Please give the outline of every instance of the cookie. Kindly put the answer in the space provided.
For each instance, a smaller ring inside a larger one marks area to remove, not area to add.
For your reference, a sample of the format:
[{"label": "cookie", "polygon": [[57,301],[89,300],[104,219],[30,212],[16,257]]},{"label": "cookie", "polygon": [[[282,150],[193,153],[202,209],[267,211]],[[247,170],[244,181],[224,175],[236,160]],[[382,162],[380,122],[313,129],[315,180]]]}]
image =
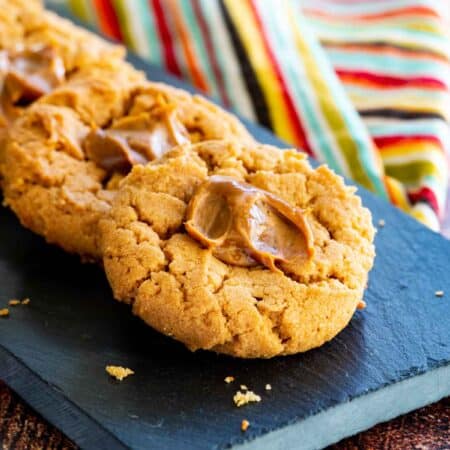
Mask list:
[{"label": "cookie", "polygon": [[4,156],[4,141],[6,137],[6,130],[22,112],[27,107],[43,95],[50,93],[53,89],[83,71],[87,71],[96,66],[108,65],[123,61],[125,54],[123,46],[112,44],[58,16],[51,12],[44,10],[39,2],[34,0],[0,0],[0,178],[2,171]]},{"label": "cookie", "polygon": [[122,60],[125,54],[124,47],[110,43],[88,31],[74,25],[69,21],[41,8],[38,2],[26,2],[14,0],[8,8],[8,14],[0,15],[1,96],[2,118],[5,126],[19,114],[21,110],[43,95],[48,93],[80,70],[87,66],[100,64],[104,61],[109,62],[114,59]]},{"label": "cookie", "polygon": [[206,142],[180,146],[165,154],[163,158],[144,166],[136,166],[122,182],[108,216],[100,221],[104,267],[116,299],[131,304],[134,313],[155,329],[182,342],[191,350],[204,349],[245,358],[266,358],[306,351],[327,342],[346,326],[357,308],[363,306],[363,293],[374,258],[374,232],[369,211],[363,207],[354,187],[345,186],[343,179],[325,166],[313,170],[304,155],[292,150],[283,151],[270,146],[219,142]]},{"label": "cookie", "polygon": [[140,164],[159,157],[175,144],[225,138],[254,142],[244,126],[231,115],[201,97],[162,84],[138,81],[134,70],[127,71],[122,62],[120,70],[99,67],[86,73],[80,73],[48,95],[42,97],[24,112],[11,127],[5,151],[4,190],[5,201],[17,215],[24,226],[45,237],[47,241],[58,245],[67,251],[80,254],[84,259],[101,259],[97,231],[98,220],[107,212],[119,182],[135,164]]},{"label": "cookie", "polygon": [[23,24],[23,15],[40,14],[43,12],[42,2],[38,0],[0,0],[0,49],[11,49],[16,47],[24,38],[25,34],[25,28]]}]

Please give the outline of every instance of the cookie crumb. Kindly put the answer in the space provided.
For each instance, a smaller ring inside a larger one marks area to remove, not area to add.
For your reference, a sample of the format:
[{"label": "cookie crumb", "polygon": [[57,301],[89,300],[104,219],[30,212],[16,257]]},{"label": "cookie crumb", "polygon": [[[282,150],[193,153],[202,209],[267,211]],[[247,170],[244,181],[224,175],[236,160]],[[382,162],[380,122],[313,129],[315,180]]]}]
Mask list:
[{"label": "cookie crumb", "polygon": [[9,309],[7,308],[2,308],[4,309],[0,309],[0,317],[8,317],[9,315]]},{"label": "cookie crumb", "polygon": [[31,301],[30,298],[26,298],[22,300],[21,304],[24,305],[28,305],[30,302]]},{"label": "cookie crumb", "polygon": [[435,296],[438,297],[443,297],[444,295],[444,291],[442,290],[439,290],[435,291]]},{"label": "cookie crumb", "polygon": [[105,367],[105,369],[108,374],[113,377],[120,381],[129,376],[129,375],[133,375],[135,372],[129,368],[125,368],[121,366],[114,366],[110,365]]},{"label": "cookie crumb", "polygon": [[10,306],[16,306],[20,304],[21,302],[19,300],[15,299],[10,299],[12,300],[8,300],[10,301],[8,302]]},{"label": "cookie crumb", "polygon": [[266,384],[265,386],[265,390],[268,391],[272,390],[272,388],[271,384]]},{"label": "cookie crumb", "polygon": [[378,226],[381,228],[383,228],[385,225],[385,221],[384,219],[380,219],[378,222]]},{"label": "cookie crumb", "polygon": [[358,304],[357,303],[357,308],[358,310],[362,310],[366,308],[366,302],[364,300],[360,300]]},{"label": "cookie crumb", "polygon": [[241,426],[241,431],[245,432],[249,428],[250,424],[248,420],[244,419],[243,421],[242,419]]},{"label": "cookie crumb", "polygon": [[247,391],[248,389],[249,388],[245,385],[240,385],[240,389],[244,391]]},{"label": "cookie crumb", "polygon": [[233,398],[234,404],[238,407],[240,407],[249,403],[254,402],[259,402],[261,401],[261,397],[253,392],[254,391],[247,391],[244,393],[240,391],[237,391]]},{"label": "cookie crumb", "polygon": [[224,382],[228,384],[234,382],[235,378],[232,376],[227,376],[226,378],[225,376]]}]

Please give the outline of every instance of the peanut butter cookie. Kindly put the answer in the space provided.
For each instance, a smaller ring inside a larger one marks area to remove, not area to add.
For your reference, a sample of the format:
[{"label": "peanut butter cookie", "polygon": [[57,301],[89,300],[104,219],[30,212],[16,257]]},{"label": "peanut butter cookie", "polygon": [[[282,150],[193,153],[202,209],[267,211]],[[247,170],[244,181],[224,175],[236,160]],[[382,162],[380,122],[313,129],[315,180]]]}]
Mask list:
[{"label": "peanut butter cookie", "polygon": [[24,13],[26,16],[42,14],[43,10],[42,2],[38,0],[0,0],[0,49],[13,49],[24,40],[25,35],[24,18]]},{"label": "peanut butter cookie", "polygon": [[159,157],[175,145],[212,139],[233,138],[253,142],[243,125],[231,115],[201,97],[161,84],[144,82],[134,69],[120,62],[120,67],[105,64],[74,75],[69,81],[38,100],[17,119],[11,128],[5,150],[4,191],[5,201],[19,217],[23,225],[70,252],[77,253],[87,259],[101,258],[97,237],[97,222],[108,210],[116,189],[121,180],[135,164],[142,164]]},{"label": "peanut butter cookie", "polygon": [[[90,32],[74,25],[69,21],[43,9],[40,1],[32,0],[0,0],[0,184],[3,170],[4,156],[4,144],[7,129],[23,110],[43,95],[47,94],[67,80],[84,71],[95,70],[95,66],[109,65],[122,62],[126,52],[122,46],[112,44]],[[117,71],[122,69],[117,65]]]},{"label": "peanut butter cookie", "polygon": [[1,122],[4,127],[18,116],[21,110],[43,95],[48,93],[80,70],[92,65],[97,65],[123,59],[126,54],[122,46],[112,44],[101,38],[42,8],[40,2],[19,0],[0,0],[0,78]]},{"label": "peanut butter cookie", "polygon": [[324,166],[313,170],[304,155],[292,150],[284,151],[270,146],[229,143],[221,141],[178,146],[158,160],[143,166],[136,166],[123,181],[108,216],[100,221],[104,267],[116,298],[132,305],[133,312],[157,330],[182,342],[191,350],[206,349],[245,358],[270,357],[301,352],[321,345],[332,338],[346,326],[357,308],[363,306],[363,293],[374,258],[374,232],[369,211],[363,207],[354,187],[345,186],[343,179]]}]

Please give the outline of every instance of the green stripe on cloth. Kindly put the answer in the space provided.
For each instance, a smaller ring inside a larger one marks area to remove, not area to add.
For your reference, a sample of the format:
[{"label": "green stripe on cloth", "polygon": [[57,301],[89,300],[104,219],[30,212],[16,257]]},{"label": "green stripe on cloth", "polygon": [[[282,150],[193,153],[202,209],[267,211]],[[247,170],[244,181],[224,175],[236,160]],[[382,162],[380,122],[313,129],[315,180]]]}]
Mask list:
[{"label": "green stripe on cloth", "polygon": [[203,73],[206,77],[208,83],[209,89],[208,93],[216,98],[220,98],[218,89],[212,69],[208,54],[204,44],[203,36],[202,36],[195,12],[193,11],[192,2],[187,2],[183,0],[178,0],[178,4],[183,14],[183,18],[191,36],[191,42],[196,54]]},{"label": "green stripe on cloth", "polygon": [[273,43],[275,53],[283,57],[284,63],[280,67],[287,79],[287,86],[291,89],[296,101],[296,109],[302,116],[303,122],[310,139],[312,148],[315,154],[321,161],[325,161],[332,169],[340,173],[349,175],[349,170],[338,151],[334,138],[334,134],[324,128],[324,122],[316,97],[316,92],[313,88],[302,60],[299,56],[296,45],[295,27],[288,26],[283,20],[286,16],[281,7],[269,2],[268,7],[259,8],[268,25],[267,32]]},{"label": "green stripe on cloth", "polygon": [[305,31],[307,25],[298,10],[293,9],[293,15],[299,28],[297,36],[300,36],[300,28],[302,32],[301,36],[305,39],[297,39],[297,43],[303,59],[307,62],[306,66],[309,73],[309,77],[313,82],[323,112],[330,128],[334,130],[336,139],[351,171],[350,176],[359,183],[386,198],[387,194],[383,182],[383,174],[379,164],[371,154],[375,151],[373,143],[361,122],[341,88],[332,71],[326,70],[328,63],[322,50]]},{"label": "green stripe on cloth", "polygon": [[130,47],[134,51],[138,52],[139,50],[136,40],[133,24],[135,20],[135,16],[130,9],[130,5],[127,0],[113,0],[113,4],[120,24],[121,29],[126,45]]},{"label": "green stripe on cloth", "polygon": [[97,26],[95,12],[91,3],[89,0],[68,0],[68,6],[71,11],[82,20]]},{"label": "green stripe on cloth", "polygon": [[406,163],[402,163],[395,165],[386,165],[385,170],[386,170],[386,174],[406,184],[412,184],[416,183],[418,179],[424,179],[428,177],[438,177],[441,175],[435,164],[431,162],[427,161],[416,161],[414,162]]},{"label": "green stripe on cloth", "polygon": [[153,15],[151,11],[148,7],[148,0],[133,0],[136,4],[137,11],[138,11],[141,24],[143,37],[145,36],[147,43],[147,53],[144,55],[154,63],[160,65],[162,64],[161,48],[161,44],[158,39],[157,34],[156,26]]}]

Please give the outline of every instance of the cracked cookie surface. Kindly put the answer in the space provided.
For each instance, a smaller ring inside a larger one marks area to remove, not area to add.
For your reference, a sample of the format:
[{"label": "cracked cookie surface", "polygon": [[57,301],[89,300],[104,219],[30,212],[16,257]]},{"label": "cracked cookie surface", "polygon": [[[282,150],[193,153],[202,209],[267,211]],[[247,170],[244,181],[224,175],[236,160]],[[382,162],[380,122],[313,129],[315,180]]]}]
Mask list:
[{"label": "cracked cookie surface", "polygon": [[[101,258],[98,242],[97,222],[107,212],[117,187],[129,167],[116,171],[114,166],[110,170],[86,153],[86,138],[93,133],[103,136],[110,132],[119,144],[120,151],[130,151],[130,145],[137,151],[143,151],[147,137],[141,125],[151,126],[155,110],[167,108],[168,114],[176,113],[177,121],[185,134],[184,138],[194,142],[209,139],[231,138],[254,142],[245,127],[231,115],[201,97],[161,84],[142,81],[142,75],[122,61],[119,66],[114,63],[103,65],[77,74],[69,81],[38,100],[19,117],[9,131],[4,162],[4,196],[6,204],[10,206],[20,219],[23,225],[70,252],[77,253],[86,259],[97,260]],[[156,127],[152,140],[158,145],[167,138],[166,132]]]},{"label": "cracked cookie surface", "polygon": [[[33,0],[0,0],[0,53],[2,57],[0,66],[0,80],[2,100],[2,118],[5,123],[11,118],[5,112],[3,106],[8,89],[5,89],[9,72],[13,71],[17,82],[17,73],[23,78],[28,77],[28,84],[35,83],[38,76],[42,78],[42,73],[36,74],[37,64],[36,58],[43,49],[52,54],[52,58],[58,60],[60,74],[59,84],[70,78],[79,71],[89,67],[123,60],[125,56],[125,50],[123,46],[111,43],[92,33],[53,13],[42,8],[40,2]],[[36,91],[33,96],[15,99],[14,113],[18,114],[35,99]],[[49,66],[49,61],[43,60],[42,65]],[[17,58],[21,60],[16,62]]]},{"label": "cracked cookie surface", "polygon": [[[205,142],[190,146],[180,146],[167,153],[162,160],[134,168],[122,183],[109,215],[100,222],[105,269],[116,299],[132,304],[133,312],[157,330],[182,342],[191,350],[206,349],[241,357],[269,357],[300,352],[319,346],[332,338],[347,325],[361,300],[375,254],[373,244],[374,231],[370,212],[363,206],[353,187],[346,186],[341,178],[324,166],[312,170],[304,155],[292,150],[284,151],[268,146],[218,142]],[[314,257],[283,268],[280,274],[262,266],[240,267],[225,263],[186,232],[184,225],[189,202],[199,186],[212,175],[232,177],[278,196],[293,207],[305,210],[313,234],[315,252]]]},{"label": "cracked cookie surface", "polygon": [[53,13],[44,9],[38,0],[0,0],[0,177],[3,173],[5,141],[8,129],[17,117],[39,97],[48,93],[56,87],[85,71],[95,70],[95,66],[110,65],[116,63],[119,69],[119,63],[124,64],[125,50],[123,46],[111,43],[92,33]]}]

